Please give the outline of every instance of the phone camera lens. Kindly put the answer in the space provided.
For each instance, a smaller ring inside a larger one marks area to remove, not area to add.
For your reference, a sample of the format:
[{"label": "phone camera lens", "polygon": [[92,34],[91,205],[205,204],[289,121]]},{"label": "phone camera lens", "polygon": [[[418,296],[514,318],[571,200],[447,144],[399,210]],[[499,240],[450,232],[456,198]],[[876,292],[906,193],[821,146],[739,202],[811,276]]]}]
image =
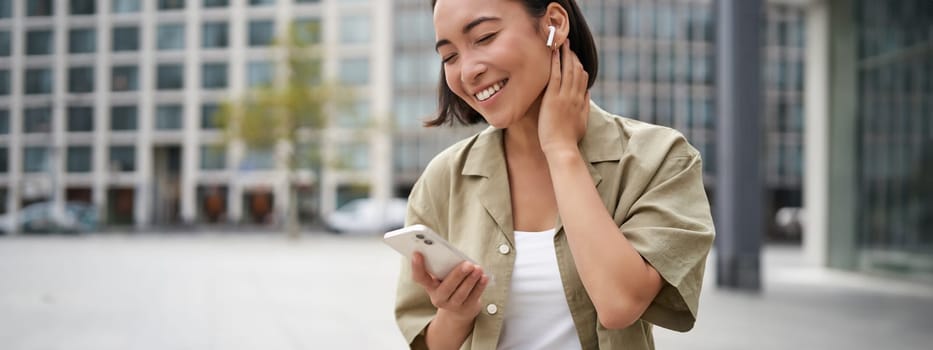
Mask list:
[{"label": "phone camera lens", "polygon": [[426,243],[424,244],[431,245],[433,244],[433,241],[429,239],[424,241]]},{"label": "phone camera lens", "polygon": [[416,234],[416,237],[419,239],[423,239],[426,237],[422,234]]}]

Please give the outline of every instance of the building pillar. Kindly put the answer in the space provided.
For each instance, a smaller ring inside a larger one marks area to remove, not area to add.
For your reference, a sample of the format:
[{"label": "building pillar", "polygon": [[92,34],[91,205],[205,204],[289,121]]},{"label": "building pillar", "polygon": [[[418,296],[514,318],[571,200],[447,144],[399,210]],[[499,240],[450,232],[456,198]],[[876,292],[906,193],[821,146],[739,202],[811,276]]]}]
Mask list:
[{"label": "building pillar", "polygon": [[804,164],[803,204],[804,210],[802,244],[806,259],[809,264],[817,266],[827,266],[827,256],[829,193],[829,69],[830,58],[829,51],[829,3],[825,0],[817,0],[810,3],[806,9],[806,52],[805,71]]},{"label": "building pillar", "polygon": [[[134,226],[138,229],[148,228],[152,215],[152,202],[154,188],[152,137],[154,105],[154,96],[157,90],[156,85],[157,78],[156,74],[157,68],[154,58],[156,53],[155,46],[155,38],[156,34],[152,16],[143,16],[140,28],[140,89],[141,94],[137,108],[138,117],[137,121],[135,149],[136,167],[135,171],[136,177],[134,200]],[[143,2],[142,12],[147,13],[156,13],[155,2]]]},{"label": "building pillar", "polygon": [[763,95],[761,91],[761,58],[760,31],[763,13],[762,0],[720,0],[716,2],[717,12],[717,79],[716,83],[718,115],[717,142],[716,222],[717,234],[716,246],[717,286],[754,291],[761,290],[761,279],[760,252],[763,233],[763,193],[761,140],[763,135],[761,127],[762,114],[760,106]]},{"label": "building pillar", "polygon": [[827,209],[828,219],[827,263],[831,267],[845,269],[855,269],[857,265],[856,245],[858,233],[856,224],[858,196],[857,173],[857,146],[858,100],[857,31],[854,18],[855,12],[853,0],[831,0],[829,8],[829,57],[831,61],[829,87],[829,104],[828,163],[828,205]]}]

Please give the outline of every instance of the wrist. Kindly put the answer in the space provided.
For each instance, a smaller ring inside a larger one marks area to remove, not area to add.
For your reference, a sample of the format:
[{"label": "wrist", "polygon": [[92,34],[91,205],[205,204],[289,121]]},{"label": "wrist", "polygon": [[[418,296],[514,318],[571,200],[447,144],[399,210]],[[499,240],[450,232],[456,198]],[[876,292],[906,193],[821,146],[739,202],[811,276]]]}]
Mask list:
[{"label": "wrist", "polygon": [[477,315],[469,316],[462,315],[452,311],[446,310],[448,309],[439,308],[435,316],[435,322],[439,321],[439,322],[447,324],[453,326],[465,326],[473,323]]},{"label": "wrist", "polygon": [[579,149],[576,145],[556,145],[552,146],[544,147],[543,150],[546,159],[549,164],[555,165],[559,163],[575,162],[583,159],[582,155]]}]

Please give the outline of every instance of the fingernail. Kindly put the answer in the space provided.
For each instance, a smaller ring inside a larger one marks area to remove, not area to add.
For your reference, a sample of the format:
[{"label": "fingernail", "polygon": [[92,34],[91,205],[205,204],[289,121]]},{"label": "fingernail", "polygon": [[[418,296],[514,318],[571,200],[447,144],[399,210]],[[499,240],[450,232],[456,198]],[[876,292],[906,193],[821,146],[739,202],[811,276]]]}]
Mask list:
[{"label": "fingernail", "polygon": [[464,265],[462,269],[463,272],[470,272],[472,268],[472,266],[468,264],[466,265]]}]

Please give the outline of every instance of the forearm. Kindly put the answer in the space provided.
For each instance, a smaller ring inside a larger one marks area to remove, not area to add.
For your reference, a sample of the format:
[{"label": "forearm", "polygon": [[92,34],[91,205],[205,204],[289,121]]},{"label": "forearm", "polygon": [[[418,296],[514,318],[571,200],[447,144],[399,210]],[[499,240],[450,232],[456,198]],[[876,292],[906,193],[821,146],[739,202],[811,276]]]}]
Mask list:
[{"label": "forearm", "polygon": [[444,309],[439,309],[435,317],[429,325],[427,329],[425,341],[429,349],[435,350],[444,349],[459,349],[468,336],[473,330],[474,320],[462,320],[444,311]]},{"label": "forearm", "polygon": [[547,159],[560,215],[579,275],[597,310],[602,314],[609,313],[623,314],[620,318],[632,321],[638,318],[661,288],[661,279],[657,272],[647,264],[624,235],[620,234],[619,229],[606,209],[593,183],[584,159],[577,149],[548,153]]}]

